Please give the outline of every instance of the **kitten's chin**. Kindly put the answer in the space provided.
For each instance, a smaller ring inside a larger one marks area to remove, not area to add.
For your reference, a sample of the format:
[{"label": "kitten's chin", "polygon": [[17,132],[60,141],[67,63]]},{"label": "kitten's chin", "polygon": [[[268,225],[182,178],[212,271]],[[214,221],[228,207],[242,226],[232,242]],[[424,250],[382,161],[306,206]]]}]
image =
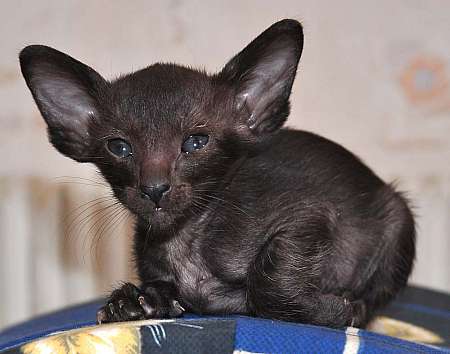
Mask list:
[{"label": "kitten's chin", "polygon": [[143,213],[139,213],[137,216],[143,221],[147,224],[150,224],[153,230],[166,231],[174,230],[180,221],[181,215],[174,215],[168,210],[162,208],[158,209],[152,208],[152,210],[149,210]]}]

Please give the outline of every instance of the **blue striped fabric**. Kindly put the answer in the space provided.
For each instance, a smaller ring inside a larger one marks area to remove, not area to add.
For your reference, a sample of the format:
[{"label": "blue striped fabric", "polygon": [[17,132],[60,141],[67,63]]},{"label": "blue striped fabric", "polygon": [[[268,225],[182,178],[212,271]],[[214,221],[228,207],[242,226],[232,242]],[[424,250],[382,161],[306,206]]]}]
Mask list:
[{"label": "blue striped fabric", "polygon": [[[234,346],[236,350],[259,353],[343,353],[347,354],[370,353],[450,353],[448,349],[423,345],[394,338],[355,328],[348,328],[344,330],[336,330],[328,328],[260,319],[242,316],[210,317],[187,315],[182,320],[198,323],[215,321],[215,330],[223,322],[224,326],[232,320],[235,324]],[[95,314],[97,309],[103,301],[98,301],[69,308],[44,316],[39,317],[8,329],[0,333],[0,352],[20,345],[55,332],[95,325]],[[443,315],[447,312],[439,310],[439,319],[444,320]],[[205,329],[214,327],[205,325]],[[144,321],[141,326],[146,326]]]},{"label": "blue striped fabric", "polygon": [[[380,335],[362,330],[352,329],[345,331],[307,325],[289,323],[239,316],[231,316],[222,319],[228,320],[232,319],[236,322],[235,349],[248,352],[261,353],[341,353],[349,354],[366,353],[450,353],[450,351],[440,348],[435,348]],[[93,316],[98,304],[88,304],[40,318],[12,328],[0,334],[0,350],[17,346],[56,331],[71,329],[93,324]],[[221,318],[213,317],[204,318],[192,315],[191,320],[197,323],[215,321]]]},{"label": "blue striped fabric", "polygon": [[450,353],[450,350],[418,344],[353,328],[346,331],[314,326],[242,317],[237,319],[236,340],[235,345],[236,349],[259,353],[343,353],[348,354],[367,353],[371,354],[380,353]]}]

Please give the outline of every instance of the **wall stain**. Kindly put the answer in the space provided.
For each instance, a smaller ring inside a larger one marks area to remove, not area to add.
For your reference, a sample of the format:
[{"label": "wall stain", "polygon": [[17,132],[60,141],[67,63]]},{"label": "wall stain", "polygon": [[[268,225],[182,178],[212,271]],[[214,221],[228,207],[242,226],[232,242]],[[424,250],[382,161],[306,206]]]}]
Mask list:
[{"label": "wall stain", "polygon": [[446,62],[441,58],[429,55],[420,55],[411,59],[399,77],[399,82],[407,99],[414,105],[419,104],[428,103],[437,99],[442,98],[448,93],[449,85],[449,79],[446,70]]}]

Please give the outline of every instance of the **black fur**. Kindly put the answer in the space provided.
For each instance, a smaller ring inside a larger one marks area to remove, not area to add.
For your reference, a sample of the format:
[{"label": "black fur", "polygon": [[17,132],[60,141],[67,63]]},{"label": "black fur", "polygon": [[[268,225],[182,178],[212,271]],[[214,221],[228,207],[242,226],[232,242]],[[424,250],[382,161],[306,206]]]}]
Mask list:
[{"label": "black fur", "polygon": [[[185,310],[201,314],[221,314],[236,313],[336,327],[348,325],[365,326],[376,310],[391,300],[406,283],[411,270],[415,252],[414,220],[405,200],[391,185],[386,184],[350,152],[337,144],[309,132],[280,129],[289,114],[289,97],[303,45],[302,26],[294,20],[283,20],[270,27],[229,62],[220,73],[213,75],[172,64],[158,64],[108,82],[92,69],[70,57],[49,47],[27,46],[20,54],[21,71],[48,126],[50,140],[60,152],[78,161],[96,164],[120,201],[136,216],[135,257],[141,283],[138,288],[130,283],[115,291],[97,316],[100,322],[178,316]],[[188,154],[181,152],[183,141],[192,134],[209,135],[209,142],[204,148]],[[163,183],[172,187],[157,204],[141,196],[140,188]],[[118,137],[132,146],[132,156],[119,158],[108,151],[107,142]]]}]

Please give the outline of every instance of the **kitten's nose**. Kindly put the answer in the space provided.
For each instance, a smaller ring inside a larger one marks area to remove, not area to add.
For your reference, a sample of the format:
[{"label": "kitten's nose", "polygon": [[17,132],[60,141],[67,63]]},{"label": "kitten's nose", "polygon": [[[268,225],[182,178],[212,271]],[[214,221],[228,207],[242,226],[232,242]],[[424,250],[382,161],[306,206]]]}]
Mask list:
[{"label": "kitten's nose", "polygon": [[157,185],[147,186],[142,186],[141,189],[141,197],[146,199],[150,199],[151,200],[157,205],[165,193],[170,190],[170,185],[168,184],[155,184]]}]

